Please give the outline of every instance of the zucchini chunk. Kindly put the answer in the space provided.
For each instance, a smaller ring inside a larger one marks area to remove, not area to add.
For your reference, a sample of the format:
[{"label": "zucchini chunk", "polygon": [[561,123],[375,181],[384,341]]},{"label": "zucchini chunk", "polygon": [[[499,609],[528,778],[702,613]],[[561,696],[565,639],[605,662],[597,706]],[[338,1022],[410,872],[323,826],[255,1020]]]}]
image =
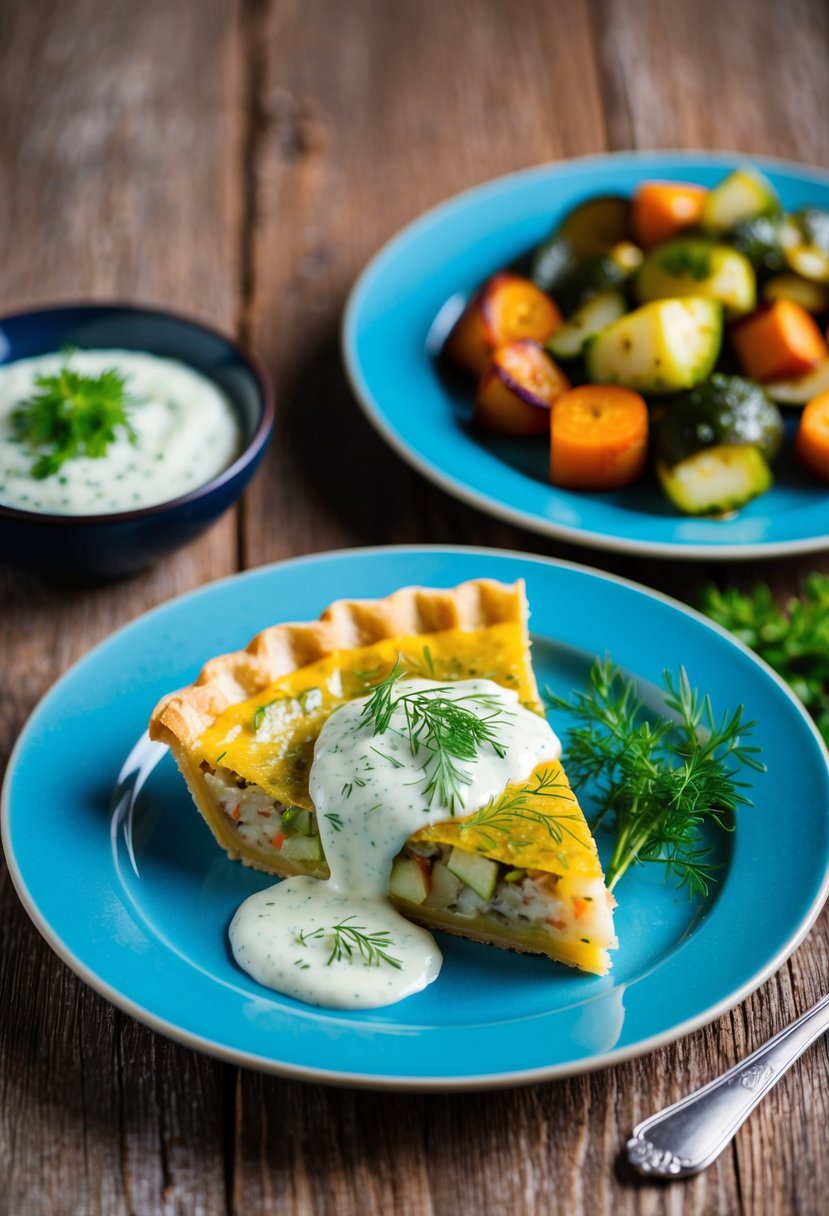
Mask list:
[{"label": "zucchini chunk", "polygon": [[803,277],[795,273],[790,272],[777,275],[765,282],[762,291],[763,302],[771,303],[779,299],[789,299],[812,313],[820,313],[829,310],[829,286]]},{"label": "zucchini chunk", "polygon": [[747,257],[757,272],[761,274],[783,270],[787,264],[787,249],[803,243],[799,228],[791,217],[777,214],[762,214],[742,219],[735,224],[728,237],[734,248]]},{"label": "zucchini chunk", "polygon": [[728,245],[697,238],[679,238],[659,246],[647,256],[636,276],[635,293],[642,304],[659,299],[695,296],[716,300],[723,304],[729,321],[753,311],[756,303],[756,277],[749,259]]},{"label": "zucchini chunk", "polygon": [[608,252],[619,243],[630,241],[632,232],[631,216],[632,210],[630,198],[614,195],[589,198],[572,209],[562,222],[557,231],[559,237],[569,242],[576,257],[580,259]]},{"label": "zucchini chunk", "polygon": [[707,448],[671,467],[658,460],[655,468],[664,491],[673,504],[685,514],[700,515],[725,513],[742,506],[771,487],[772,477],[768,464],[758,448],[750,444],[739,445],[727,444]]},{"label": "zucchini chunk", "polygon": [[659,395],[672,393],[691,387],[707,377],[716,361],[722,341],[722,309],[719,302],[697,297],[666,299],[647,304],[620,318],[586,343],[585,362],[588,378],[597,383],[614,383],[642,392]]},{"label": "zucchini chunk", "polygon": [[706,196],[701,209],[701,225],[705,230],[715,233],[728,233],[739,221],[763,214],[779,214],[781,210],[780,201],[771,183],[761,174],[751,167],[743,167],[731,173]]},{"label": "zucchini chunk", "polygon": [[814,207],[801,209],[791,218],[799,238],[788,245],[786,251],[787,262],[791,269],[805,278],[821,284],[829,283],[829,211]]},{"label": "zucchini chunk", "polygon": [[587,341],[624,315],[627,306],[623,295],[617,290],[607,290],[596,295],[573,314],[546,343],[546,348],[554,358],[564,360],[577,358],[582,354]]},{"label": "zucchini chunk", "polygon": [[499,862],[478,854],[472,854],[453,846],[447,864],[448,870],[468,886],[486,902],[491,899],[498,881],[499,871]]},{"label": "zucchini chunk", "polygon": [[780,411],[758,384],[740,377],[715,374],[709,379],[677,397],[667,405],[655,429],[656,449],[659,460],[666,466],[675,466],[704,449],[723,446],[746,445],[757,447],[769,463],[775,458],[782,440],[783,426]]}]

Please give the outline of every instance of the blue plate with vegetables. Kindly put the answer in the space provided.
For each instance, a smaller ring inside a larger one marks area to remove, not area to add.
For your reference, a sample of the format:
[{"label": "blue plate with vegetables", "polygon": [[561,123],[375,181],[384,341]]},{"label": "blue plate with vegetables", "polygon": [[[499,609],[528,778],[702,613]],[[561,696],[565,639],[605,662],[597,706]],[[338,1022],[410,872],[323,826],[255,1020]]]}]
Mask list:
[{"label": "blue plate with vegetables", "polygon": [[614,154],[540,167],[487,183],[441,205],[402,231],[371,262],[353,289],[344,320],[344,353],[354,389],[371,422],[404,458],[447,491],[495,515],[543,533],[598,547],[673,557],[723,558],[767,556],[823,549],[829,532],[829,175],[804,166],[721,153]]},{"label": "blue plate with vegetables", "polygon": [[[829,772],[826,750],[807,714],[779,678],[732,637],[693,611],[635,584],[567,563],[487,550],[424,547],[359,550],[302,558],[218,582],[160,607],[131,623],[81,660],[47,695],[25,728],[10,763],[3,793],[3,840],[11,876],[34,923],[67,964],[109,1000],[165,1035],[242,1065],[306,1080],[392,1088],[459,1089],[532,1082],[606,1066],[649,1051],[719,1016],[772,974],[807,933],[826,896],[829,859]],[[403,586],[449,587],[477,578],[527,582],[534,675],[550,703],[549,721],[564,743],[563,761],[592,822],[613,801],[595,835],[617,904],[614,916],[619,943],[608,975],[588,975],[535,955],[516,954],[440,933],[444,966],[435,984],[393,1006],[352,1011],[315,1008],[259,985],[236,965],[228,945],[228,925],[241,902],[274,880],[227,858],[194,808],[170,754],[141,735],[159,697],[195,678],[207,656],[231,651],[274,622],[311,620],[335,598],[382,597]],[[692,743],[666,721],[665,670],[687,705],[713,729]],[[719,812],[700,814],[688,785],[703,791]],[[621,673],[610,682],[597,662],[608,654]],[[636,804],[618,794],[620,784],[640,791]],[[597,781],[585,776],[601,754]],[[695,781],[682,781],[686,759]]]}]

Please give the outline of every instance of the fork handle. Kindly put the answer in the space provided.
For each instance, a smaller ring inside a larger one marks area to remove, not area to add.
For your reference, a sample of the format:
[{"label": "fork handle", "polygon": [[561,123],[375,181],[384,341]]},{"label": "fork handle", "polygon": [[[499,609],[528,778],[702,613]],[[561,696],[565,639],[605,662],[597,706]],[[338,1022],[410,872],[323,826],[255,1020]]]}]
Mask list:
[{"label": "fork handle", "polygon": [[638,1124],[626,1146],[629,1163],[642,1174],[663,1178],[676,1178],[695,1174],[708,1166],[728,1144],[751,1112],[806,1049],[829,1028],[829,998],[827,994],[805,1013],[741,1062],[694,1093]]}]

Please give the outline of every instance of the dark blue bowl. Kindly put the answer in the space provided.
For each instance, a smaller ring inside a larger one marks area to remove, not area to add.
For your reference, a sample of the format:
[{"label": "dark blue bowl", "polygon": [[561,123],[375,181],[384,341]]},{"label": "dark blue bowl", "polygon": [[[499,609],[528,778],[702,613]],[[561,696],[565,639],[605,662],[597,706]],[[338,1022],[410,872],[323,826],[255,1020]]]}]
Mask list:
[{"label": "dark blue bowl", "polygon": [[177,359],[214,381],[227,394],[239,418],[243,449],[234,463],[208,482],[181,497],[145,508],[104,515],[59,515],[27,511],[0,505],[0,562],[48,573],[99,579],[118,578],[138,572],[202,534],[238,498],[259,464],[271,434],[274,415],[273,395],[268,376],[261,363],[226,336],[184,316],[154,308],[118,304],[54,306],[0,318],[0,364],[56,351],[64,347],[134,350]]}]

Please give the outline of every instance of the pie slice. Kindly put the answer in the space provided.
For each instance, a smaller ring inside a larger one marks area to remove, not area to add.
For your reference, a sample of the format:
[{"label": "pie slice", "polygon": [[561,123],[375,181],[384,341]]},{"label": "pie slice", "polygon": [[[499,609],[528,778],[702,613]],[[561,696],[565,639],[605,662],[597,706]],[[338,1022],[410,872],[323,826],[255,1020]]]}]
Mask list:
[{"label": "pie slice", "polygon": [[[341,703],[367,694],[397,666],[405,673],[441,682],[484,678],[515,691],[525,707],[543,713],[531,665],[524,586],[477,579],[448,590],[407,587],[381,600],[334,602],[315,623],[274,625],[256,636],[245,650],[211,659],[194,684],[162,699],[150,722],[150,736],[169,745],[198,808],[219,844],[233,858],[274,875],[329,876],[308,785],[315,743],[326,720]],[[608,950],[616,945],[612,916],[613,898],[607,890],[595,843],[560,762],[544,761],[523,783],[511,785],[476,811],[416,830],[392,863],[390,896],[400,911],[420,924],[512,950],[539,953],[592,973],[604,974],[610,966]],[[343,772],[344,806],[348,788],[359,776]]]}]

